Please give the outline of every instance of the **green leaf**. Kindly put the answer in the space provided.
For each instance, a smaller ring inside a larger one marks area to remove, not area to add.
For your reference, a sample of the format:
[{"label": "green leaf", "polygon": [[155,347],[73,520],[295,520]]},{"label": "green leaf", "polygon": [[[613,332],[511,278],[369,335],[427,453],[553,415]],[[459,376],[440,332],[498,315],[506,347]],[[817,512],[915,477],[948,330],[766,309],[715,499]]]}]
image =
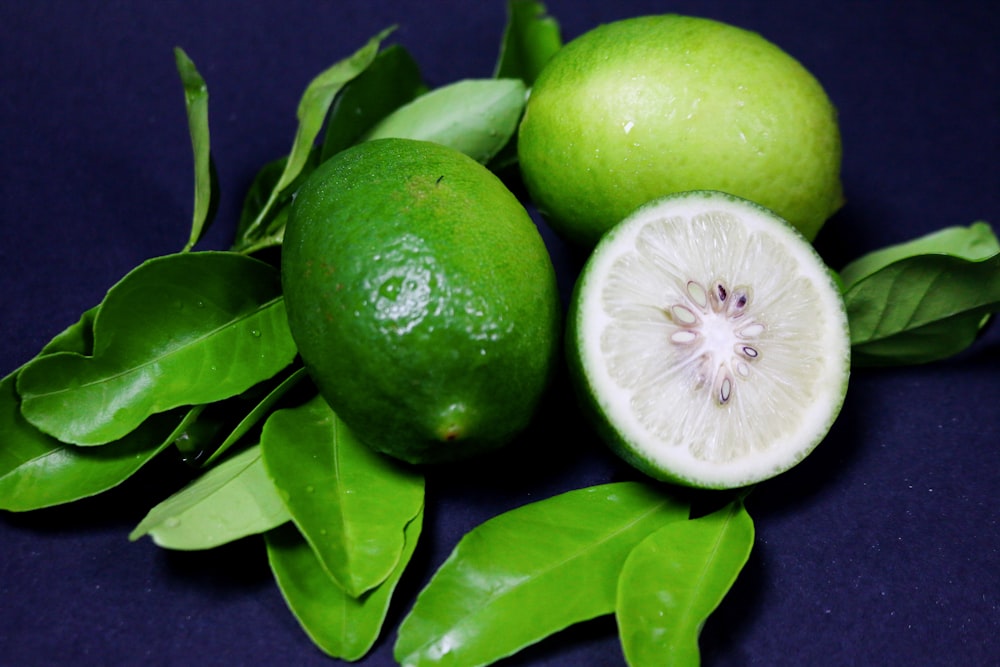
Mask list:
[{"label": "green leaf", "polygon": [[388,28],[369,40],[363,47],[347,58],[340,61],[318,75],[309,83],[300,100],[297,111],[298,126],[290,152],[267,201],[256,217],[247,227],[243,236],[244,243],[238,249],[251,245],[259,239],[258,232],[263,225],[272,208],[281,196],[300,174],[306,165],[333,101],[343,87],[370,66],[378,52],[381,43],[395,28]]},{"label": "green leaf", "polygon": [[120,441],[98,448],[83,448],[59,442],[39,431],[22,418],[19,408],[19,399],[15,390],[15,373],[0,381],[0,510],[27,511],[71,502],[102,493],[122,483],[169,445],[184,426],[187,411],[182,409],[154,416]]},{"label": "green leaf", "polygon": [[211,466],[233,446],[237,444],[260,424],[277,404],[308,375],[302,366],[292,364],[277,375],[236,396],[216,402],[195,406],[196,414],[187,428],[180,434],[175,443],[187,463],[204,468]]},{"label": "green leaf", "polygon": [[754,526],[741,500],[736,500],[724,508],[701,518],[667,525],[643,540],[628,556],[619,579],[616,615],[620,638],[628,664],[632,667],[686,667],[700,664],[698,638],[704,622],[724,598],[748,559],[754,540]]},{"label": "green leaf", "polygon": [[956,355],[971,346],[977,338],[985,319],[975,311],[970,314],[949,318],[906,331],[882,340],[875,340],[855,345],[852,352],[852,364],[859,367],[870,367],[927,363]]},{"label": "green leaf", "polygon": [[266,473],[261,457],[260,445],[249,448],[223,461],[200,476],[179,491],[153,507],[128,537],[132,542],[148,534],[160,547],[178,550],[196,550],[212,548],[247,536],[266,532],[287,522],[290,518],[277,490]]},{"label": "green leaf", "polygon": [[[507,7],[507,20],[494,73],[494,79],[520,79],[530,89],[545,63],[563,46],[559,26],[555,19],[547,15],[545,5],[531,0],[509,0]],[[486,163],[489,169],[497,173],[516,168],[518,160],[516,136],[512,138]]]},{"label": "green leaf", "polygon": [[[178,433],[189,421],[192,411],[179,410],[150,418],[135,431],[119,441],[97,449],[85,449],[61,442],[43,433],[25,420],[20,410],[20,398],[16,391],[16,377],[19,369],[0,381],[0,509],[27,511],[71,502],[107,491],[124,481],[171,443]],[[84,312],[78,321],[57,335],[43,347],[38,356],[63,352],[89,354],[93,346],[93,322],[98,306]]]},{"label": "green leaf", "polygon": [[[287,161],[287,155],[264,164],[258,169],[244,197],[235,235],[235,239],[244,240],[250,227],[258,217],[267,215],[264,211],[283,172]],[[273,203],[272,208],[282,208],[291,198],[291,193],[286,191],[277,195],[277,200]],[[267,218],[259,224],[266,224],[271,218]],[[269,216],[273,218],[273,213]]]},{"label": "green leaf", "polygon": [[360,442],[334,413],[322,397],[318,395],[301,406],[277,411],[268,419],[260,438],[266,468],[282,497],[293,520],[330,576],[351,596],[357,597],[384,581],[396,567],[404,547],[404,528],[423,507],[424,480],[416,470],[375,452]]},{"label": "green leaf", "polygon": [[844,294],[850,327],[852,347],[852,363],[860,365],[915,364],[943,359],[965,349],[977,336],[985,317],[1000,310],[1000,254],[977,260],[969,260],[955,255],[923,254],[899,259],[854,282]]},{"label": "green leaf", "polygon": [[369,67],[357,77],[345,85],[335,101],[326,125],[320,161],[324,161],[336,153],[354,144],[377,122],[393,111],[426,91],[418,66],[408,51],[397,45],[391,45],[379,53]]},{"label": "green leaf", "polygon": [[51,339],[42,349],[38,356],[60,352],[70,352],[85,355],[93,354],[93,324],[100,306],[94,306],[83,313],[77,322],[71,325]]},{"label": "green leaf", "polygon": [[448,146],[466,154],[482,163],[487,162],[501,150],[514,135],[526,101],[527,89],[520,79],[469,79],[435,89],[394,111],[374,126],[363,138],[369,140],[392,137],[430,141]]},{"label": "green leaf", "polygon": [[943,359],[962,351],[973,343],[990,315],[998,311],[997,264],[1000,253],[1000,242],[988,223],[977,222],[967,227],[949,227],[927,235],[869,253],[850,263],[840,273],[852,334],[852,364],[860,366],[915,364]]},{"label": "green leaf", "polygon": [[[203,463],[201,467],[209,467],[267,416],[277,403],[304,380],[308,378],[308,372],[299,366],[272,386],[267,387],[266,392],[262,397],[257,397],[254,390],[236,398],[211,405],[220,407],[222,411],[232,410],[232,402],[237,401],[242,409],[236,411],[238,421]],[[223,424],[229,425],[231,420],[223,419]],[[249,412],[245,409],[247,405],[253,405]]]},{"label": "green leaf", "polygon": [[184,247],[185,251],[189,250],[200,240],[211,221],[217,205],[217,182],[210,152],[210,138],[208,118],[208,91],[206,83],[193,62],[180,47],[174,49],[176,67],[180,76],[184,91],[186,108],[194,158],[194,197],[193,216],[189,240]]},{"label": "green leaf", "polygon": [[286,603],[306,633],[321,650],[332,657],[353,662],[367,654],[380,635],[393,593],[412,556],[420,535],[423,515],[422,510],[406,527],[404,550],[389,577],[373,590],[358,599],[346,594],[340,586],[330,579],[309,545],[293,526],[289,525],[266,533],[265,538],[270,566]]},{"label": "green leaf", "polygon": [[444,664],[456,667],[489,664],[572,624],[614,612],[618,575],[630,550],[647,536],[664,525],[686,519],[689,508],[653,486],[626,481],[572,491],[512,510],[488,521],[466,534],[431,580],[400,627],[394,655],[403,667]]},{"label": "green leaf", "polygon": [[546,63],[562,46],[561,32],[558,22],[547,14],[545,4],[531,0],[508,0],[508,17],[495,70],[495,78],[515,78],[523,80],[527,86],[531,86]]},{"label": "green leaf", "polygon": [[[245,196],[236,234],[238,241],[233,248],[246,255],[267,247],[280,245],[283,239],[284,228],[294,194],[303,182],[319,164],[319,149],[314,149],[310,153],[295,179],[273,195],[287,164],[287,156],[278,159],[266,164],[259,170]],[[255,237],[251,238],[248,234],[248,229],[259,219],[259,226]]]},{"label": "green leaf", "polygon": [[150,260],[133,270],[109,291],[95,318],[93,355],[65,351],[36,358],[22,368],[17,383],[25,418],[39,429],[64,442],[85,445],[105,444],[122,438],[151,415],[181,406],[214,402],[239,393],[277,373],[291,362],[297,352],[288,329],[277,270],[262,262],[235,253],[201,252],[172,255]]},{"label": "green leaf", "polygon": [[938,254],[951,255],[973,261],[986,259],[1000,251],[1000,243],[989,224],[981,221],[966,227],[949,227],[904,243],[893,245],[867,254],[850,263],[840,271],[845,290],[851,287],[862,279],[893,263],[910,257],[928,254]]}]

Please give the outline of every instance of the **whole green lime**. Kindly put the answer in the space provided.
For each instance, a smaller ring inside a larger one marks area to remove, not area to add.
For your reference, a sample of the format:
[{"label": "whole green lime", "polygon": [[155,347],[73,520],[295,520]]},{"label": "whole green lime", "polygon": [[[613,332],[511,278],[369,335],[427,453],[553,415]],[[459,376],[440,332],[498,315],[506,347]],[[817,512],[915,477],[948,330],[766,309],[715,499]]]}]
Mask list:
[{"label": "whole green lime", "polygon": [[311,174],[296,195],[289,216],[282,249],[282,281],[290,328],[306,367],[327,402],[359,439],[377,450],[415,464],[462,459],[506,443],[529,423],[549,378],[561,332],[560,308],[553,265],[537,228],[519,201],[491,171],[458,151],[428,142],[401,139],[367,141],[335,155]]},{"label": "whole green lime", "polygon": [[713,20],[677,15],[636,17],[601,25],[566,44],[546,65],[534,84],[518,134],[519,160],[528,192],[548,221],[563,236],[584,245],[594,245],[601,234],[639,206],[655,198],[682,191],[714,189],[752,200],[780,214],[811,240],[843,201],[840,177],[841,143],[836,110],[818,81],[798,61],[759,34]]}]

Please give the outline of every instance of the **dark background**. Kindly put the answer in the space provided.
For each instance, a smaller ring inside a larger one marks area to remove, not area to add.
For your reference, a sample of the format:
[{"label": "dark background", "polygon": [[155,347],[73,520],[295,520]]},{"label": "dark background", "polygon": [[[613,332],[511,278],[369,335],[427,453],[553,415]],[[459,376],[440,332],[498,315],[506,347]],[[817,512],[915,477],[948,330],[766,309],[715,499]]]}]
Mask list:
[{"label": "dark background", "polygon": [[[0,376],[14,370],[142,260],[178,250],[187,238],[192,192],[190,143],[171,47],[183,46],[209,82],[212,144],[223,190],[219,219],[202,248],[227,247],[244,191],[258,166],[287,152],[296,126],[295,107],[308,80],[389,24],[400,25],[393,39],[412,51],[431,85],[491,75],[505,18],[505,2],[434,1],[125,2],[13,0],[0,6]],[[1000,656],[1000,543],[996,495],[1000,487],[1000,333],[995,325],[970,350],[951,360],[921,367],[855,371],[843,414],[825,443],[800,467],[758,488],[748,503],[758,531],[754,550],[734,589],[703,630],[703,665],[989,665]],[[835,269],[864,252],[939,229],[983,219],[1000,225],[1000,78],[997,71],[1000,24],[991,2],[618,1],[550,0],[567,40],[606,20],[671,11],[712,17],[759,31],[803,62],[822,81],[841,113],[847,205],[822,231],[816,245]],[[0,665],[331,665],[300,630],[272,582],[258,537],[202,553],[173,553],[126,537],[148,508],[178,487],[184,468],[165,458],[113,492],[62,508],[0,516]],[[535,427],[500,457],[428,473],[427,526],[411,568],[399,587],[384,637],[362,665],[390,666],[394,631],[421,586],[466,531],[501,511],[566,490],[633,476],[583,429],[559,382]],[[502,663],[511,667],[623,666],[612,619],[604,618],[570,629]],[[547,234],[564,290],[572,283],[579,259]]]}]

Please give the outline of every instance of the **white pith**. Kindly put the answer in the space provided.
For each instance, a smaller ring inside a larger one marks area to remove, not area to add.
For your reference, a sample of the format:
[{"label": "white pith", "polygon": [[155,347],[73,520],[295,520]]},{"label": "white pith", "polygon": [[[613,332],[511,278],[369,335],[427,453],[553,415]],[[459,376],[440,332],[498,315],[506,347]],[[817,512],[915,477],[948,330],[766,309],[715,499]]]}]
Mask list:
[{"label": "white pith", "polygon": [[583,368],[601,410],[628,447],[660,469],[700,486],[739,487],[774,475],[800,461],[827,432],[841,406],[849,368],[849,343],[846,318],[839,292],[810,244],[766,210],[721,194],[700,193],[666,199],[643,208],[608,234],[593,254],[583,275],[577,333]]}]

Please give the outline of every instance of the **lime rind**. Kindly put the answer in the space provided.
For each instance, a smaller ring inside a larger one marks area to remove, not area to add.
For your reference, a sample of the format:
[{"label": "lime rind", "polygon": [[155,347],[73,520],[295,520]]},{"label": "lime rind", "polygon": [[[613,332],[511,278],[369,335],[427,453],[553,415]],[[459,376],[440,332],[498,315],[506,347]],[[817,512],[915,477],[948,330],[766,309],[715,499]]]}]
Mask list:
[{"label": "lime rind", "polygon": [[[850,369],[849,335],[845,309],[831,271],[801,234],[774,213],[754,203],[724,193],[700,191],[667,196],[641,207],[604,236],[586,264],[575,287],[568,322],[568,350],[577,385],[604,438],[621,457],[653,478],[703,488],[736,488],[771,478],[801,462],[826,435],[843,405]],[[711,304],[709,294],[717,285],[744,297],[746,312]]]}]

